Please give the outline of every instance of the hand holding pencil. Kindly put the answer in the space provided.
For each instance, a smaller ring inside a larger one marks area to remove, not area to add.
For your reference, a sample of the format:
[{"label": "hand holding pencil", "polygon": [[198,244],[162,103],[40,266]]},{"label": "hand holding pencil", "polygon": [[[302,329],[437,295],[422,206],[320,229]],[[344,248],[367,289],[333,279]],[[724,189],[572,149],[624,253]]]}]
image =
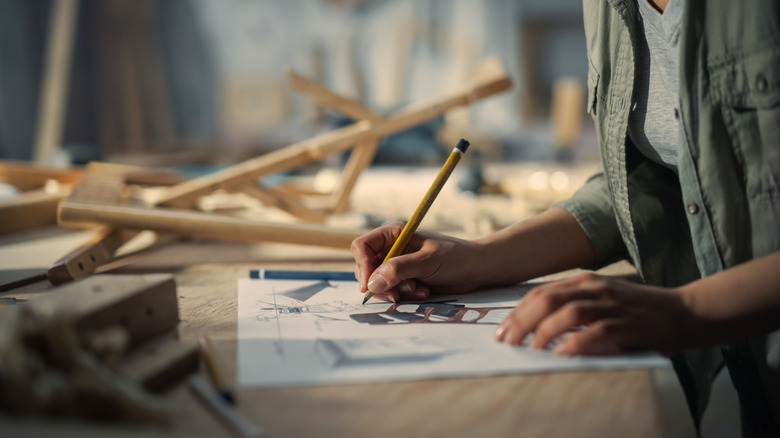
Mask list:
[{"label": "hand holding pencil", "polygon": [[[461,140],[452,152],[427,193],[407,224],[388,224],[372,231],[356,239],[352,244],[352,251],[356,261],[355,274],[365,295],[364,303],[372,296],[390,301],[427,299],[430,292],[429,286],[448,286],[448,292],[466,291],[469,286],[459,280],[457,269],[451,272],[452,268],[460,265],[466,259],[458,260],[458,254],[473,254],[467,248],[472,246],[469,242],[433,233],[415,233],[419,224],[469,145],[467,141]],[[383,262],[378,268],[376,262],[382,258]],[[447,267],[437,266],[442,262],[447,263]],[[443,274],[451,278],[442,278]],[[407,254],[400,256],[406,250]]]}]

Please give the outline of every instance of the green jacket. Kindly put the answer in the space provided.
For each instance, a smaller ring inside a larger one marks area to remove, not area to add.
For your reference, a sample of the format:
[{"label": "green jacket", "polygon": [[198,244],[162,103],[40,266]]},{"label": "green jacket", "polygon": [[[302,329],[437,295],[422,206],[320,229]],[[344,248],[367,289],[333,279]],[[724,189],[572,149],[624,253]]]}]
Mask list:
[{"label": "green jacket", "polygon": [[[679,175],[647,159],[636,150],[626,132],[633,101],[634,47],[643,34],[636,0],[584,0],[584,18],[589,62],[587,110],[595,120],[604,172],[591,178],[572,199],[560,204],[574,215],[594,245],[600,266],[620,258],[629,258],[647,283],[674,287],[780,250],[780,0],[686,0],[680,31]],[[774,332],[732,344],[686,352],[673,360],[697,426],[708,401],[710,381],[726,361],[739,394],[748,436],[777,436],[780,431],[780,332]]]}]

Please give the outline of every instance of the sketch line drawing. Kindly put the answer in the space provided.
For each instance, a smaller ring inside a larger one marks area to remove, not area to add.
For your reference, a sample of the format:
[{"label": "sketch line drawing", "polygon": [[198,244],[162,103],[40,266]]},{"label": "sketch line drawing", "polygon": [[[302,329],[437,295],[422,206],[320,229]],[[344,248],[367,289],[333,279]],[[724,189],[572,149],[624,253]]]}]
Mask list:
[{"label": "sketch line drawing", "polygon": [[416,337],[408,338],[354,339],[316,339],[315,344],[315,351],[322,362],[330,368],[337,368],[351,366],[356,366],[397,364],[432,361],[458,350],[449,346],[439,344]]},{"label": "sketch line drawing", "polygon": [[280,322],[279,319],[279,311],[276,300],[276,290],[272,286],[272,292],[274,304],[274,308],[276,317],[276,322],[277,332],[278,338],[275,346],[279,355],[284,356],[284,352],[282,335]]},{"label": "sketch line drawing", "polygon": [[323,290],[327,288],[333,288],[337,287],[333,285],[327,280],[323,280],[312,284],[304,286],[281,292],[280,294],[294,299],[299,301],[304,302]]},{"label": "sketch line drawing", "polygon": [[468,307],[462,304],[452,303],[440,303],[420,303],[416,309],[404,310],[410,305],[402,303],[394,303],[387,310],[380,312],[350,314],[350,318],[354,321],[371,325],[384,324],[446,323],[465,324],[497,324],[515,308],[511,306],[491,307]]}]

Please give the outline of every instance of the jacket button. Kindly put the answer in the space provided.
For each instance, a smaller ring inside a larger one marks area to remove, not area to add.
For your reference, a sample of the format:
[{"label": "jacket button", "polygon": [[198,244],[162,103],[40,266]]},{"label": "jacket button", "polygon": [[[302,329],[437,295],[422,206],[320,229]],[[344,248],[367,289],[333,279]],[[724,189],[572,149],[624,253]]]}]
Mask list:
[{"label": "jacket button", "polygon": [[686,207],[687,212],[692,215],[696,215],[699,211],[699,206],[695,203],[688,203]]},{"label": "jacket button", "polygon": [[768,91],[768,82],[766,78],[763,74],[759,74],[756,79],[756,89],[760,92],[764,92]]}]

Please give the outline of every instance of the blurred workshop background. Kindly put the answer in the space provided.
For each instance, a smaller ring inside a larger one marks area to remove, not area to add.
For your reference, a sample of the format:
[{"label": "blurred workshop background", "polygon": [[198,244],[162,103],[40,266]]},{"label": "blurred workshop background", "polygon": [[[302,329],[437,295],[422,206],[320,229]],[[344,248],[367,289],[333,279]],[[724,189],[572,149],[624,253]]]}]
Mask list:
[{"label": "blurred workshop background", "polygon": [[[383,140],[374,164],[437,164],[459,137],[469,137],[486,160],[553,160],[559,147],[572,148],[564,153],[576,159],[594,159],[597,153],[589,117],[585,113],[586,59],[580,0],[277,0],[269,1],[233,0],[3,0],[0,4],[0,159],[43,160],[48,164],[63,165],[99,160],[147,165],[174,166],[197,163],[225,164],[271,150],[350,122],[342,115],[319,108],[287,87],[285,68],[315,79],[337,93],[357,99],[376,112],[387,114],[408,104],[454,91],[471,77],[480,60],[492,56],[502,61],[515,86],[509,91]],[[43,123],[47,86],[56,88],[62,102],[49,102],[49,113],[61,105],[61,126]],[[561,110],[569,133],[556,134],[550,116]],[[40,156],[45,136],[57,138],[55,152]],[[67,59],[46,69],[51,50]],[[557,91],[558,109],[551,104]],[[59,76],[47,80],[47,71]]]}]

